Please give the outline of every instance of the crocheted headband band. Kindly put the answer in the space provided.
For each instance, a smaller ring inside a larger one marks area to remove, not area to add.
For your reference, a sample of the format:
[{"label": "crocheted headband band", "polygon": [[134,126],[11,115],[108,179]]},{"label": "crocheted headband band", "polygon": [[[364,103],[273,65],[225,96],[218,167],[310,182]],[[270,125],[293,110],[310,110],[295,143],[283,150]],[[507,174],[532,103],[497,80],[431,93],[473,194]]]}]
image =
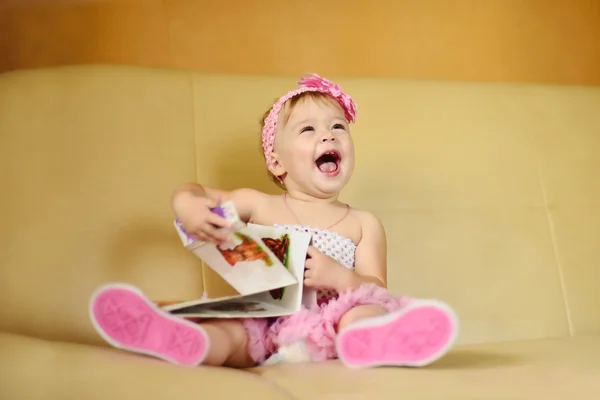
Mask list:
[{"label": "crocheted headband band", "polygon": [[300,87],[287,93],[283,96],[274,104],[264,122],[264,127],[262,131],[262,143],[267,166],[271,165],[273,161],[271,155],[273,151],[273,146],[279,113],[285,102],[293,97],[305,92],[311,91],[324,93],[329,95],[336,99],[344,111],[347,122],[354,123],[357,114],[356,109],[356,105],[352,98],[343,92],[339,85],[334,84],[330,81],[321,77],[316,74],[310,74],[310,77],[301,78],[298,84]]}]

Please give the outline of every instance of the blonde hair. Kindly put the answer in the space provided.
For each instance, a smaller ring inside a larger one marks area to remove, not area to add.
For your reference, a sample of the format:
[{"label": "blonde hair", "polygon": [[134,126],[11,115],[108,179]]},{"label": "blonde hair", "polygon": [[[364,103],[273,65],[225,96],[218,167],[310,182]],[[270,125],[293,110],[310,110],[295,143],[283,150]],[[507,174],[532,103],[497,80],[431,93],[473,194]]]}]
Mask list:
[{"label": "blonde hair", "polygon": [[[328,94],[316,91],[306,91],[308,92],[303,92],[291,98],[284,103],[280,112],[282,117],[283,124],[287,123],[292,113],[296,106],[307,100],[311,100],[323,106],[331,106],[336,107],[343,111],[342,108],[335,98]],[[276,185],[282,189],[285,189],[285,185],[275,176],[269,171],[268,173],[271,179]],[[264,128],[264,122],[271,110],[270,107],[263,115],[260,121],[261,133]],[[264,154],[262,146],[262,138],[259,143],[260,145],[260,150],[264,158]],[[276,103],[278,99],[277,99],[272,103]]]}]

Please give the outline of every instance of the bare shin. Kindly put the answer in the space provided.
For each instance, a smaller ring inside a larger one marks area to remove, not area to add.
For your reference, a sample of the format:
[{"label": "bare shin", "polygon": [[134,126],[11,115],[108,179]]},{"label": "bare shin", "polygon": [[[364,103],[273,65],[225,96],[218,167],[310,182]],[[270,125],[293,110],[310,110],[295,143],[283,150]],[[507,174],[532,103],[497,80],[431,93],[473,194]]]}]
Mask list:
[{"label": "bare shin", "polygon": [[247,334],[241,322],[237,320],[210,320],[199,324],[208,335],[211,343],[206,357],[203,364],[213,366],[224,366],[236,368],[246,368],[255,366],[254,362],[249,355],[248,340]]},{"label": "bare shin", "polygon": [[361,305],[353,308],[346,312],[340,320],[338,327],[338,331],[349,325],[357,321],[382,315],[387,313],[387,311],[384,307],[376,305]]}]

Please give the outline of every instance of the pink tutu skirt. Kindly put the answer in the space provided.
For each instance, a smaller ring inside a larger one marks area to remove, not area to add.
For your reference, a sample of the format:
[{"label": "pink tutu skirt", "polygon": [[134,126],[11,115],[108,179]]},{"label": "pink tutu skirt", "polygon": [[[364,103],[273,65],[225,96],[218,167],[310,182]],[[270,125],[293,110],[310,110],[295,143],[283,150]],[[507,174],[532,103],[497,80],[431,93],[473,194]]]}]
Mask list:
[{"label": "pink tutu skirt", "polygon": [[309,309],[303,308],[299,313],[274,319],[260,318],[249,318],[241,320],[248,336],[250,356],[257,364],[261,364],[271,355],[277,352],[278,348],[295,342],[299,340],[304,340],[311,354],[314,361],[322,361],[336,358],[335,339],[337,332],[337,326],[340,320],[348,311],[357,306],[364,305],[376,305],[381,306],[389,312],[396,311],[408,304],[410,298],[403,296],[393,296],[385,289],[374,284],[363,284],[356,290],[343,293],[324,304]]}]

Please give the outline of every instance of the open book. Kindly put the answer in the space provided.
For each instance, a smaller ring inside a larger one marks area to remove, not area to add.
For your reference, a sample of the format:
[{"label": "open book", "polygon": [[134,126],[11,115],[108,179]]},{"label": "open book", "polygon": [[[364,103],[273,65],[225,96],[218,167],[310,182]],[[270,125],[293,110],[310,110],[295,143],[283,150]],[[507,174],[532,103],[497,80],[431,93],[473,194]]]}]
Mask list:
[{"label": "open book", "polygon": [[217,245],[196,240],[187,233],[179,221],[175,221],[174,225],[184,246],[202,260],[234,288],[239,293],[231,296],[213,299],[200,299],[165,305],[161,308],[184,317],[238,318],[243,317],[273,317],[287,315],[298,312],[303,304],[309,307],[317,302],[315,290],[304,290],[303,284],[304,268],[308,246],[311,241],[311,234],[302,232],[294,232],[270,226],[242,223],[232,202],[226,202],[212,211],[232,222],[228,242],[222,245]]}]

